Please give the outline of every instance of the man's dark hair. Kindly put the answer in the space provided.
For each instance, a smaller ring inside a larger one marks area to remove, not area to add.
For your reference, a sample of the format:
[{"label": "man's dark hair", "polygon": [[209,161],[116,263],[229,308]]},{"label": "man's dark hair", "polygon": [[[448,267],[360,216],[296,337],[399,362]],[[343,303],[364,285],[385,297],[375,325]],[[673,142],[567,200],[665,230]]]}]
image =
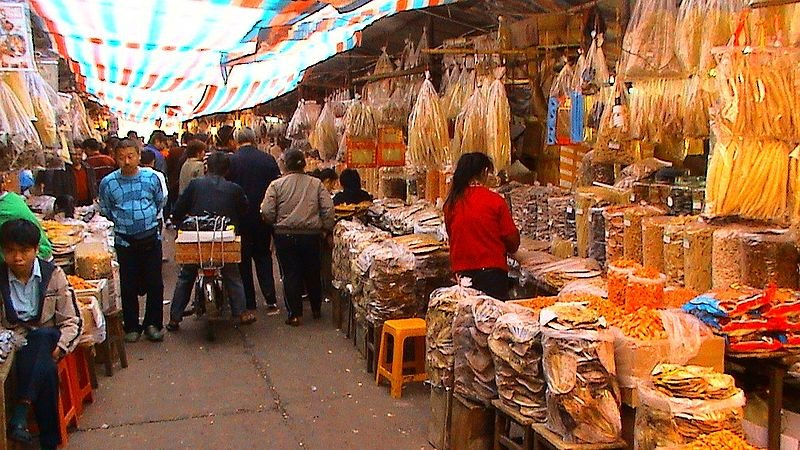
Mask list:
[{"label": "man's dark hair", "polygon": [[38,247],[41,235],[41,232],[36,224],[26,219],[15,219],[4,223],[0,228],[0,247],[5,248],[12,244],[15,244],[25,248],[34,248]]},{"label": "man's dark hair", "polygon": [[154,145],[157,142],[167,142],[168,140],[167,135],[161,130],[154,130],[152,133],[148,142],[150,145]]},{"label": "man's dark hair", "polygon": [[100,142],[93,138],[85,139],[82,144],[82,148],[86,151],[92,153],[100,152],[103,146]]},{"label": "man's dark hair", "polygon": [[156,153],[151,150],[148,149],[141,152],[140,165],[149,165],[154,163],[156,158],[155,154]]},{"label": "man's dark hair", "polygon": [[136,131],[132,130],[129,130],[126,135],[128,139],[138,139],[138,134]]},{"label": "man's dark hair", "polygon": [[320,175],[319,178],[323,181],[329,180],[336,181],[338,178],[336,172],[333,168],[325,168],[320,171]]},{"label": "man's dark hair", "polygon": [[200,158],[205,154],[207,150],[207,146],[204,142],[197,140],[193,140],[188,143],[187,150],[187,157]]},{"label": "man's dark hair", "polygon": [[339,177],[339,181],[341,185],[344,190],[361,190],[361,179],[360,175],[356,170],[352,169],[346,169],[342,171]]},{"label": "man's dark hair", "polygon": [[224,176],[227,174],[230,167],[230,160],[227,154],[223,152],[213,152],[208,158],[207,162],[208,170],[209,174],[220,176]]}]

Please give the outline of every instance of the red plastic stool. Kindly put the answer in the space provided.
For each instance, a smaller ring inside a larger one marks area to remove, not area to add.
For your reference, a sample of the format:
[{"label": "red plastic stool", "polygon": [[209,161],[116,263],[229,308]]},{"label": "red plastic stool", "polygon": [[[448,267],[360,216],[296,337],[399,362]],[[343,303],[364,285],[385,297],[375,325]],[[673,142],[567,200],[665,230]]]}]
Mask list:
[{"label": "red plastic stool", "polygon": [[81,417],[83,412],[85,403],[93,403],[93,391],[89,365],[86,353],[89,349],[83,347],[79,347],[66,357],[70,372],[71,391],[73,395],[73,403],[76,410],[77,420]]},{"label": "red plastic stool", "polygon": [[77,413],[74,399],[76,398],[73,392],[73,380],[74,375],[68,359],[68,357],[63,358],[57,364],[59,383],[59,399],[58,403],[59,417],[59,426],[61,438],[61,447],[66,446],[68,441],[68,427],[73,426],[77,427]]}]

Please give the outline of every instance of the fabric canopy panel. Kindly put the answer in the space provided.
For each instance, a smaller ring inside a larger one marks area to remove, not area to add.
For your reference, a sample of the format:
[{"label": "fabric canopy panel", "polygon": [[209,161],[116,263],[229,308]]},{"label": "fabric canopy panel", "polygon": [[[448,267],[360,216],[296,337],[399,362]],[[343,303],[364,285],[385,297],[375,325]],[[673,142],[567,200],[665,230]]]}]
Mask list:
[{"label": "fabric canopy panel", "polygon": [[43,20],[61,55],[69,61],[80,85],[114,111],[129,119],[144,120],[166,117],[166,107],[186,118],[248,108],[270,100],[295,88],[308,67],[357,45],[360,30],[382,18],[403,11],[451,3],[457,0],[365,0],[324,2],[303,0],[140,0],[135,2],[112,0],[31,0],[32,8]]}]

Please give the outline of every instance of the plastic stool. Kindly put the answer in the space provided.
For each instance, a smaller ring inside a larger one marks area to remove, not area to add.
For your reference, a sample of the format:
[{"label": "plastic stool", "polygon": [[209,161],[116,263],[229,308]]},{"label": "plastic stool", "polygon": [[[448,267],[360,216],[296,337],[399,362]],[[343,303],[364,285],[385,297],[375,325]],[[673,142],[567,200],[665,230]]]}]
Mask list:
[{"label": "plastic stool", "polygon": [[[427,377],[425,370],[425,348],[426,324],[425,320],[418,318],[391,320],[384,322],[382,333],[376,378],[376,382],[379,386],[382,377],[390,381],[392,398],[401,399],[403,385],[408,382],[426,381]],[[405,362],[404,355],[404,346],[406,339],[414,339],[413,360]],[[393,347],[389,347],[389,336],[393,337]],[[390,360],[388,351],[392,352]]]},{"label": "plastic stool", "polygon": [[59,398],[58,402],[59,418],[59,427],[61,438],[61,447],[66,447],[68,440],[68,428],[70,425],[77,427],[77,413],[74,401],[75,396],[72,391],[72,372],[67,357],[60,359],[57,365],[59,384]]},{"label": "plastic stool", "polygon": [[73,403],[75,407],[78,420],[81,417],[84,409],[84,403],[93,403],[93,394],[92,381],[88,361],[86,357],[87,348],[79,347],[66,358],[70,367],[70,380],[72,384]]}]

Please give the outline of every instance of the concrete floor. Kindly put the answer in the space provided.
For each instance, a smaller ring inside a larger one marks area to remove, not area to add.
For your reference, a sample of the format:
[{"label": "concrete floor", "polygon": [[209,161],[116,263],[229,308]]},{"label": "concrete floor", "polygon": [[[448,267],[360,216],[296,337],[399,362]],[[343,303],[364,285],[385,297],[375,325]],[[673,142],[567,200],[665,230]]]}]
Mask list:
[{"label": "concrete floor", "polygon": [[[127,346],[130,366],[108,378],[101,373],[94,404],[88,405],[77,430],[70,435],[69,448],[86,449],[386,449],[428,449],[427,434],[429,391],[421,384],[409,386],[399,401],[390,398],[387,385],[375,386],[374,375],[366,373],[364,361],[348,339],[331,325],[329,304],[325,304],[321,321],[307,320],[299,329],[284,325],[285,314],[267,317],[262,308],[255,324],[238,329],[224,324],[214,343],[206,342],[202,323],[187,317],[178,333],[168,333],[163,343],[156,344],[144,341]],[[172,262],[164,264],[165,298],[171,299],[177,268]]]}]

